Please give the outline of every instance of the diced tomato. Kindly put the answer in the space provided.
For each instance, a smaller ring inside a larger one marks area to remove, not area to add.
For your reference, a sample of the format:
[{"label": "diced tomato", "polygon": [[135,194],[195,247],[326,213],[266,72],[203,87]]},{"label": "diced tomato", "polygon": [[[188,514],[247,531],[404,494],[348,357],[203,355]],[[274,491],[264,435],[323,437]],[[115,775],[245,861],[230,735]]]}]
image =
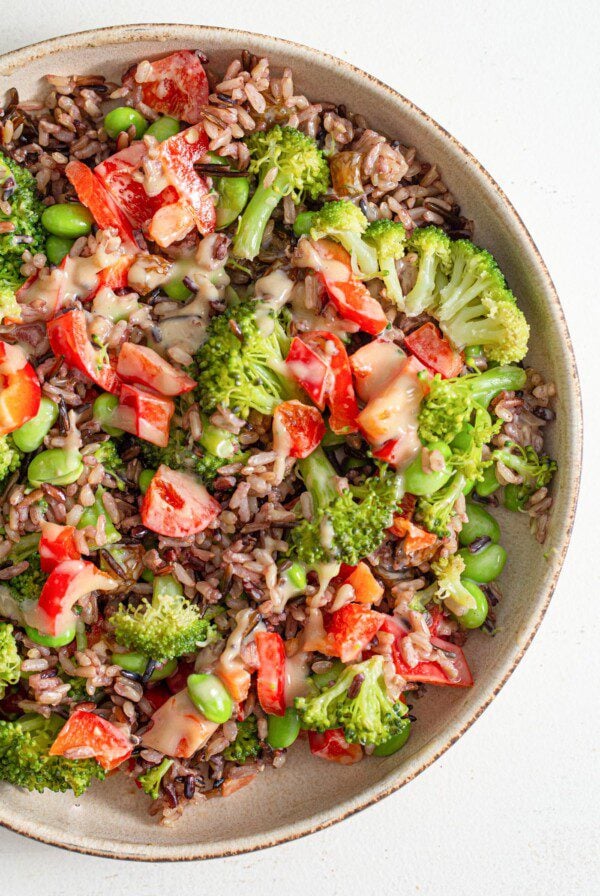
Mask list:
[{"label": "diced tomato", "polygon": [[[207,76],[197,54],[188,50],[180,50],[151,63],[152,69],[149,74],[144,73],[144,82],[140,85],[143,102],[156,111],[176,118],[192,124],[199,122],[202,117],[203,107],[208,103],[209,89]],[[123,77],[123,85],[135,87],[135,76],[136,66]]]},{"label": "diced tomato", "polygon": [[134,748],[124,731],[100,716],[83,710],[76,710],[70,717],[59,733],[49,751],[50,755],[57,756],[67,755],[70,751],[85,748],[93,751],[93,756],[100,765],[107,771],[113,770],[130,757]]},{"label": "diced tomato", "polygon": [[39,409],[41,397],[41,388],[36,372],[29,362],[23,350],[18,346],[0,340],[0,436],[10,433],[37,415]]},{"label": "diced tomato", "polygon": [[163,206],[177,201],[178,197],[177,191],[170,185],[155,196],[148,196],[143,183],[133,178],[132,174],[140,169],[143,161],[147,154],[146,144],[142,141],[136,141],[127,148],[114,154],[97,166],[93,171],[104,185],[119,208],[125,215],[134,228],[145,230],[156,212]]},{"label": "diced tomato", "polygon": [[308,732],[309,747],[312,754],[321,758],[344,765],[351,765],[361,760],[364,754],[362,748],[359,744],[349,744],[345,739],[343,729],[331,729],[321,733],[313,731]]},{"label": "diced tomato", "polygon": [[380,600],[384,593],[384,589],[375,578],[370,568],[365,562],[361,561],[344,580],[343,585],[352,587],[354,594],[353,600],[358,603],[370,606]]},{"label": "diced tomato", "polygon": [[410,352],[415,356],[429,369],[435,373],[439,373],[444,378],[458,377],[464,365],[464,355],[460,352],[454,350],[447,339],[443,337],[439,330],[432,322],[428,322],[405,337],[404,343]]},{"label": "diced tomato", "polygon": [[311,454],[320,443],[325,433],[325,424],[317,408],[308,406],[296,400],[282,402],[276,409],[273,418],[273,446],[275,451],[286,457],[305,458]]},{"label": "diced tomato", "polygon": [[404,549],[407,554],[425,551],[432,556],[437,549],[438,543],[438,539],[435,535],[416,525],[408,519],[400,515],[395,515],[391,530],[400,538],[404,539]]},{"label": "diced tomato", "polygon": [[80,599],[94,591],[113,591],[118,585],[117,578],[98,569],[94,564],[87,561],[73,559],[60,562],[50,573],[43,586],[36,606],[24,612],[26,623],[36,628],[44,634],[54,636],[61,635],[75,623],[75,617],[72,608]]},{"label": "diced tomato", "polygon": [[130,383],[136,383],[144,385],[166,396],[176,396],[192,390],[197,385],[194,380],[173,366],[152,349],[147,347],[129,342],[125,342],[120,348],[117,364],[117,373],[123,381]]},{"label": "diced tomato", "polygon": [[96,223],[100,229],[115,228],[121,239],[123,246],[129,251],[135,253],[139,252],[130,223],[115,202],[101,180],[84,163],[74,159],[65,167],[65,174],[73,186],[81,203],[89,209]]},{"label": "diced tomato", "polygon": [[252,783],[256,776],[256,773],[247,775],[241,778],[229,778],[224,781],[221,787],[221,793],[223,797],[229,796]]},{"label": "diced tomato", "polygon": [[367,402],[378,395],[401,371],[406,354],[394,343],[379,339],[375,339],[363,346],[351,355],[349,359],[354,376],[356,392],[361,401]]},{"label": "diced tomato", "polygon": [[144,747],[157,750],[165,755],[180,758],[189,758],[201,748],[218,728],[218,724],[207,720],[197,709],[189,697],[186,688],[169,698],[152,716],[152,726],[141,736]]},{"label": "diced tomato", "polygon": [[274,632],[257,632],[255,636],[255,642],[258,652],[259,664],[257,676],[257,692],[260,705],[266,713],[280,716],[284,715],[286,706],[285,697],[286,657],[284,643],[280,635]]},{"label": "diced tomato", "polygon": [[92,345],[87,332],[85,311],[74,309],[52,320],[47,323],[47,333],[52,351],[58,357],[62,356],[67,364],[85,374],[105,391],[115,393],[119,391],[120,383],[119,379],[106,355]]},{"label": "diced tomato", "polygon": [[345,663],[354,661],[358,656],[370,643],[385,620],[385,616],[358,603],[349,603],[337,610],[330,616],[325,625],[327,633],[326,643],[328,656],[337,656]]},{"label": "diced tomato", "polygon": [[221,511],[221,507],[200,482],[192,476],[161,465],[154,476],[142,501],[141,516],[143,525],[152,531],[168,537],[185,537],[202,531],[217,518]]},{"label": "diced tomato", "polygon": [[169,441],[170,423],[175,410],[173,399],[156,394],[140,386],[123,383],[119,393],[119,404],[110,417],[110,424],[145,440],[161,447],[166,447]]},{"label": "diced tomato", "polygon": [[41,527],[42,531],[39,545],[40,565],[43,572],[50,572],[60,563],[66,560],[77,560],[82,557],[75,537],[76,529],[72,526],[65,526],[50,522],[43,522]]},{"label": "diced tomato", "polygon": [[327,375],[330,368],[317,352],[312,349],[305,341],[298,337],[293,338],[286,361],[290,372],[299,384],[322,411],[325,407],[327,388]]},{"label": "diced tomato", "polygon": [[457,677],[452,679],[442,667],[435,661],[422,661],[412,668],[406,664],[399,649],[399,641],[408,634],[393,617],[386,616],[381,628],[395,636],[395,640],[392,646],[392,656],[397,673],[407,681],[457,687],[468,687],[473,685],[473,678],[465,656],[460,647],[450,642],[431,636],[431,645],[445,652],[451,659],[457,671]]}]

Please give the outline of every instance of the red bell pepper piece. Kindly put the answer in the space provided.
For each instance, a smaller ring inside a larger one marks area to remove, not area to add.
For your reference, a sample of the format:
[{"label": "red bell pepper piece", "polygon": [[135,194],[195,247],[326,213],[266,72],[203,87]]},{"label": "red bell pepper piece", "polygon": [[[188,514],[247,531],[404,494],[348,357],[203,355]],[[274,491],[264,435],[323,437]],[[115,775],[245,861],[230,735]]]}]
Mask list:
[{"label": "red bell pepper piece", "polygon": [[406,354],[394,343],[379,339],[375,339],[360,348],[349,357],[350,364],[353,372],[356,391],[361,401],[367,402],[378,395],[400,373]]},{"label": "red bell pepper piece", "polygon": [[186,688],[172,696],[157,709],[152,716],[152,726],[142,735],[142,743],[145,747],[159,751],[165,755],[180,758],[189,758],[201,748],[218,728],[218,724],[207,720],[197,709],[187,693]]},{"label": "red bell pepper piece", "polygon": [[384,589],[375,578],[370,568],[365,562],[361,561],[349,574],[343,581],[342,586],[351,586],[354,592],[353,602],[369,606],[379,601],[383,595]]},{"label": "red bell pepper piece", "polygon": [[[201,62],[197,54],[188,50],[180,50],[151,63],[151,73],[144,73],[144,81],[140,85],[143,102],[152,109],[163,114],[168,115],[192,124],[199,122],[202,118],[203,108],[208,103],[209,89],[208,80]],[[136,84],[135,79],[136,65],[123,77],[123,84],[132,87]]]},{"label": "red bell pepper piece", "polygon": [[444,378],[451,378],[459,375],[464,365],[464,354],[454,350],[447,339],[443,337],[440,331],[432,322],[428,322],[405,337],[404,344],[408,350],[424,364],[427,368],[435,373],[439,373]]},{"label": "red bell pepper piece", "polygon": [[107,771],[115,769],[131,756],[133,749],[132,743],[123,730],[100,716],[83,710],[76,710],[70,717],[59,733],[49,751],[51,756],[63,756],[68,755],[70,751],[85,747],[93,751],[93,756],[100,765]]},{"label": "red bell pepper piece", "polygon": [[402,638],[408,634],[392,617],[386,616],[381,630],[391,633],[396,637],[392,647],[392,657],[397,673],[410,682],[421,682],[437,685],[459,687],[468,687],[473,685],[473,678],[464,653],[459,646],[434,636],[430,637],[432,646],[449,654],[457,671],[457,677],[452,679],[442,667],[435,661],[422,661],[412,668],[406,664],[399,649],[399,644]]},{"label": "red bell pepper piece", "polygon": [[147,147],[143,141],[135,141],[131,146],[114,154],[94,168],[94,173],[100,179],[118,207],[125,215],[134,229],[145,230],[156,212],[163,206],[178,201],[177,191],[170,185],[155,196],[149,196],[142,182],[133,178],[133,173],[140,170],[143,161],[147,155]]},{"label": "red bell pepper piece", "polygon": [[0,436],[12,432],[37,415],[39,409],[41,397],[41,389],[37,375],[33,367],[29,363],[23,350],[18,346],[0,341]]},{"label": "red bell pepper piece", "polygon": [[81,560],[64,560],[53,569],[43,586],[36,607],[24,613],[27,624],[36,628],[44,634],[52,636],[62,635],[74,623],[76,618],[72,608],[80,599],[94,591],[112,591],[119,585],[116,578],[100,570],[92,563]]},{"label": "red bell pepper piece", "polygon": [[170,422],[176,408],[172,399],[149,391],[139,386],[122,383],[119,394],[119,404],[110,417],[110,424],[160,447],[166,447],[169,440]]},{"label": "red bell pepper piece", "polygon": [[140,251],[130,224],[126,217],[114,201],[101,180],[84,163],[74,159],[65,167],[65,174],[73,186],[81,203],[88,208],[99,228],[103,230],[110,228],[116,229],[124,247],[130,252],[136,253]]},{"label": "red bell pepper piece", "polygon": [[282,402],[275,410],[273,417],[273,446],[275,451],[286,457],[305,458],[311,454],[320,443],[325,433],[325,425],[318,409],[304,404],[296,400]]},{"label": "red bell pepper piece", "polygon": [[265,712],[272,715],[284,716],[286,707],[285,698],[286,664],[286,657],[284,643],[280,635],[274,632],[257,632],[255,636],[255,642],[258,652],[259,664],[257,676],[257,692],[260,705]]},{"label": "red bell pepper piece", "polygon": [[117,364],[117,373],[124,382],[142,384],[166,396],[176,396],[190,391],[196,386],[196,382],[190,377],[173,366],[151,348],[129,342],[125,342],[120,348]]},{"label": "red bell pepper piece", "polygon": [[326,641],[326,653],[331,656],[337,656],[345,663],[352,662],[368,646],[382,626],[386,618],[384,614],[371,610],[358,603],[348,603],[332,614],[325,624],[327,634]]},{"label": "red bell pepper piece", "polygon": [[58,357],[62,356],[68,365],[77,369],[107,392],[118,393],[120,386],[120,381],[105,353],[95,348],[88,337],[85,313],[81,310],[74,309],[63,314],[47,323],[47,333],[52,351]]},{"label": "red bell pepper piece", "polygon": [[364,754],[362,748],[359,744],[349,744],[345,739],[343,729],[331,729],[324,732],[309,731],[308,736],[310,751],[315,756],[344,765],[351,765],[361,760]]},{"label": "red bell pepper piece", "polygon": [[40,565],[42,571],[50,573],[60,563],[66,560],[77,560],[82,557],[75,537],[76,529],[72,526],[65,526],[50,522],[42,522],[42,532],[39,545]]},{"label": "red bell pepper piece", "polygon": [[156,533],[170,537],[184,537],[203,531],[221,513],[221,507],[200,482],[192,476],[161,465],[154,476],[144,496],[141,509],[142,524]]},{"label": "red bell pepper piece", "polygon": [[308,345],[306,341],[298,337],[294,337],[291,343],[286,363],[290,372],[299,384],[321,410],[325,408],[327,389],[327,378],[329,367],[319,354]]}]

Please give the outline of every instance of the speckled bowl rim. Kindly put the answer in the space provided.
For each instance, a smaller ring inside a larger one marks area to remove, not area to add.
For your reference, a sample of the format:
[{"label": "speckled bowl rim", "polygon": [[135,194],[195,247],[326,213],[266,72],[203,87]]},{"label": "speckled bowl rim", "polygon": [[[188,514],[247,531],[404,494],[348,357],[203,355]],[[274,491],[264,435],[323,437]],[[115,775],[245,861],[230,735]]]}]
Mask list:
[{"label": "speckled bowl rim", "polygon": [[136,40],[159,40],[163,42],[190,38],[194,45],[201,45],[203,36],[224,34],[238,36],[240,48],[250,39],[293,48],[313,56],[317,62],[340,68],[370,81],[377,89],[386,93],[399,105],[409,109],[454,146],[469,164],[475,167],[509,212],[516,230],[529,245],[545,285],[545,298],[562,333],[570,373],[566,400],[572,403],[574,421],[572,455],[579,462],[572,465],[566,487],[568,502],[565,515],[567,522],[561,547],[552,558],[552,577],[543,602],[537,608],[528,623],[526,640],[513,654],[496,685],[483,694],[480,705],[443,746],[424,758],[420,766],[409,774],[396,769],[378,783],[369,787],[359,796],[340,803],[335,812],[323,812],[291,824],[279,835],[258,835],[240,839],[236,847],[207,852],[202,845],[195,852],[194,847],[173,846],[177,856],[152,855],[152,846],[148,845],[146,853],[127,854],[120,843],[117,851],[109,849],[109,842],[98,837],[96,846],[89,837],[85,845],[67,843],[40,831],[37,822],[20,825],[0,819],[1,826],[34,840],[79,853],[109,858],[142,861],[187,861],[239,855],[295,840],[331,826],[372,805],[403,787],[432,764],[461,737],[482,714],[502,688],[521,660],[538,630],[553,595],[569,547],[579,493],[583,444],[583,421],[580,382],[569,331],[556,289],[545,263],[522,219],[504,192],[488,172],[464,146],[436,121],[408,99],[385,83],[355,66],[330,54],[287,39],[236,29],[202,25],[149,23],[145,24],[119,25],[68,34],[43,41],[0,55],[0,68],[6,71],[23,67],[35,59],[88,45],[132,43]]}]

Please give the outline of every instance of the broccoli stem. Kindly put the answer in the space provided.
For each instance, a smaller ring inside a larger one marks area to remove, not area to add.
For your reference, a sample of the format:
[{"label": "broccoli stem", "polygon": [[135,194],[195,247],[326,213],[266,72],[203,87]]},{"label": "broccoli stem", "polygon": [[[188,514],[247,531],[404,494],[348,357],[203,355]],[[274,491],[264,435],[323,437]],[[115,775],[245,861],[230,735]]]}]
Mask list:
[{"label": "broccoli stem", "polygon": [[203,448],[210,454],[216,457],[226,459],[232,457],[235,452],[234,438],[231,433],[210,423],[204,416],[203,419],[203,431],[199,441]]},{"label": "broccoli stem", "polygon": [[318,447],[306,458],[298,461],[298,467],[306,486],[312,497],[315,510],[323,510],[339,495],[332,484],[337,474],[322,448]]},{"label": "broccoli stem", "polygon": [[264,232],[273,212],[285,194],[289,185],[288,178],[280,173],[269,187],[265,187],[263,183],[264,178],[261,179],[251,199],[241,217],[239,228],[234,241],[232,250],[235,257],[252,260],[259,254]]},{"label": "broccoli stem", "polygon": [[508,365],[490,368],[479,375],[473,382],[472,391],[473,397],[478,403],[487,408],[491,401],[502,391],[513,391],[522,389],[525,385],[526,379],[526,371],[519,367]]}]

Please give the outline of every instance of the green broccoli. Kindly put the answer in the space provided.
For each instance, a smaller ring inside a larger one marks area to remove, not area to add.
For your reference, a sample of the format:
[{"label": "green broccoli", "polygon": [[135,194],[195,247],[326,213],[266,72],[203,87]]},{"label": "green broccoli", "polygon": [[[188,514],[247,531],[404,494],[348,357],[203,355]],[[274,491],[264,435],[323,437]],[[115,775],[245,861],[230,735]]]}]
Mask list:
[{"label": "green broccoli", "polygon": [[340,495],[334,485],[336,474],[323,449],[319,447],[308,457],[298,462],[298,467],[313,501],[313,520],[301,520],[293,529],[290,538],[290,552],[296,559],[309,565],[325,562],[336,561],[354,565],[377,549],[384,539],[385,531],[392,523],[394,512],[401,498],[401,479],[388,466],[362,484],[346,488]]},{"label": "green broccoli", "polygon": [[491,461],[494,463],[499,461],[516,473],[522,478],[522,482],[510,487],[513,493],[511,499],[507,504],[512,509],[523,509],[529,498],[536,490],[549,484],[557,467],[556,462],[547,456],[539,456],[533,447],[529,446],[523,447],[511,440],[506,440],[503,446],[492,453]]},{"label": "green broccoli", "polygon": [[53,715],[46,719],[39,715],[27,714],[13,722],[0,721],[0,779],[29,790],[41,792],[47,789],[57,792],[72,790],[75,796],[80,796],[90,785],[94,779],[103,780],[106,773],[94,759],[70,760],[60,756],[50,756],[49,751],[64,723],[60,717]]},{"label": "green broccoli", "polygon": [[17,683],[20,678],[20,659],[17,647],[17,643],[13,635],[13,626],[7,623],[0,622],[0,700],[2,700],[8,687]]},{"label": "green broccoli", "polygon": [[5,435],[0,438],[0,484],[6,480],[10,474],[19,468],[24,454],[16,447],[12,439],[9,435]]},{"label": "green broccoli", "polygon": [[13,565],[23,560],[27,559],[32,555],[38,553],[39,544],[41,533],[39,532],[24,534],[13,547],[5,559]]},{"label": "green broccoli", "polygon": [[147,468],[155,469],[163,463],[172,469],[182,469],[195,473],[205,485],[210,485],[216,477],[220,467],[233,463],[246,461],[249,452],[240,452],[237,438],[231,433],[210,423],[207,418],[203,417],[203,431],[198,443],[204,448],[203,454],[195,449],[191,435],[178,427],[172,430],[167,448],[160,448],[140,439],[141,456]]},{"label": "green broccoli", "polygon": [[393,702],[388,695],[383,672],[384,661],[382,656],[376,655],[360,663],[346,666],[331,686],[325,688],[314,696],[296,698],[295,702],[303,727],[321,732],[333,728],[343,727],[347,742],[378,746],[400,732],[404,726],[403,717],[408,709],[401,701]]},{"label": "green broccoli", "polygon": [[240,220],[233,246],[234,257],[253,260],[259,253],[266,226],[274,210],[285,195],[290,197],[297,203],[307,196],[316,201],[329,187],[329,168],[326,158],[313,139],[292,128],[275,125],[271,130],[254,132],[246,141],[250,154],[249,173],[258,176],[258,185]]},{"label": "green broccoli", "polygon": [[435,307],[440,283],[451,270],[451,242],[448,236],[439,228],[432,226],[415,229],[407,245],[407,250],[418,254],[418,270],[415,285],[407,295],[405,301],[406,313],[412,316],[416,316],[426,311],[432,312]]},{"label": "green broccoli", "polygon": [[240,764],[244,763],[249,759],[253,759],[257,757],[261,750],[261,743],[258,736],[258,726],[256,717],[250,714],[247,718],[238,724],[236,739],[225,748],[223,752],[223,756],[226,760]]},{"label": "green broccoli", "polygon": [[22,256],[25,249],[35,254],[44,250],[44,231],[41,224],[41,216],[44,208],[37,194],[36,181],[29,171],[21,167],[0,150],[0,192],[11,207],[9,215],[0,209],[0,223],[13,228],[0,233],[0,324],[6,317],[18,319],[22,316],[14,295],[25,279],[21,274]]},{"label": "green broccoli", "polygon": [[201,617],[198,608],[184,597],[181,585],[171,576],[157,576],[154,580],[153,598],[150,603],[146,598],[135,608],[121,604],[110,620],[117,643],[161,663],[188,653],[216,639],[218,631],[213,624]]},{"label": "green broccoli", "polygon": [[366,217],[358,207],[349,201],[340,200],[326,203],[318,211],[301,213],[293,228],[298,236],[305,231],[314,240],[329,238],[338,242],[351,254],[362,274],[368,277],[374,276],[378,269],[377,255],[372,246],[363,241],[362,236],[367,229],[368,221]]},{"label": "green broccoli", "polygon": [[164,777],[174,763],[173,759],[164,758],[160,764],[152,767],[137,777],[142,790],[154,800],[159,798],[162,781]]},{"label": "green broccoli", "polygon": [[30,601],[34,602],[38,600],[42,588],[45,583],[47,577],[46,573],[41,571],[39,553],[33,553],[28,558],[29,567],[22,572],[8,581],[10,592],[12,597],[20,604],[26,601]]},{"label": "green broccoli", "polygon": [[436,598],[444,603],[451,612],[460,615],[471,609],[477,609],[477,603],[474,597],[461,580],[461,576],[465,568],[464,560],[457,554],[447,557],[441,558],[431,563],[431,569],[437,579]]},{"label": "green broccoli", "polygon": [[367,243],[374,246],[377,253],[379,269],[385,286],[388,298],[393,301],[399,310],[404,310],[405,302],[398,276],[396,265],[396,261],[403,257],[406,243],[406,232],[404,226],[400,223],[385,219],[381,219],[370,224],[366,230],[364,238]]},{"label": "green broccoli", "polygon": [[112,439],[108,439],[100,444],[99,448],[94,452],[94,456],[98,462],[102,464],[106,472],[116,481],[117,487],[122,492],[126,487],[123,479],[124,463],[121,457],[120,451],[118,446]]},{"label": "green broccoli", "polygon": [[247,300],[212,318],[208,328],[207,338],[196,355],[197,369],[197,393],[200,406],[210,415],[222,404],[243,418],[247,416],[251,409],[270,416],[281,402],[289,398],[297,397],[297,391],[285,368],[284,360],[288,347],[288,339],[279,318],[272,316],[273,329],[271,333],[257,323],[257,309],[261,306],[253,300]]},{"label": "green broccoli", "polygon": [[464,474],[467,480],[474,481],[479,481],[483,478],[485,470],[492,465],[491,459],[483,460],[483,449],[499,431],[502,425],[502,420],[498,419],[494,422],[488,411],[479,405],[475,405],[471,423],[466,423],[450,444],[452,454],[448,461],[448,465]]},{"label": "green broccoli", "polygon": [[520,361],[526,355],[529,332],[529,327],[523,314],[517,306],[515,297],[507,287],[503,276],[491,254],[467,240],[457,240],[451,245],[452,267],[450,279],[439,291],[439,301],[434,312],[445,334],[460,349],[474,345],[480,346],[489,358],[501,364],[507,364]]},{"label": "green broccoli", "polygon": [[466,477],[460,472],[456,472],[452,478],[440,489],[432,495],[420,497],[416,505],[417,517],[421,523],[425,525],[428,531],[443,537],[449,534],[449,522],[455,514],[455,506],[458,499],[463,492],[467,484]]}]

